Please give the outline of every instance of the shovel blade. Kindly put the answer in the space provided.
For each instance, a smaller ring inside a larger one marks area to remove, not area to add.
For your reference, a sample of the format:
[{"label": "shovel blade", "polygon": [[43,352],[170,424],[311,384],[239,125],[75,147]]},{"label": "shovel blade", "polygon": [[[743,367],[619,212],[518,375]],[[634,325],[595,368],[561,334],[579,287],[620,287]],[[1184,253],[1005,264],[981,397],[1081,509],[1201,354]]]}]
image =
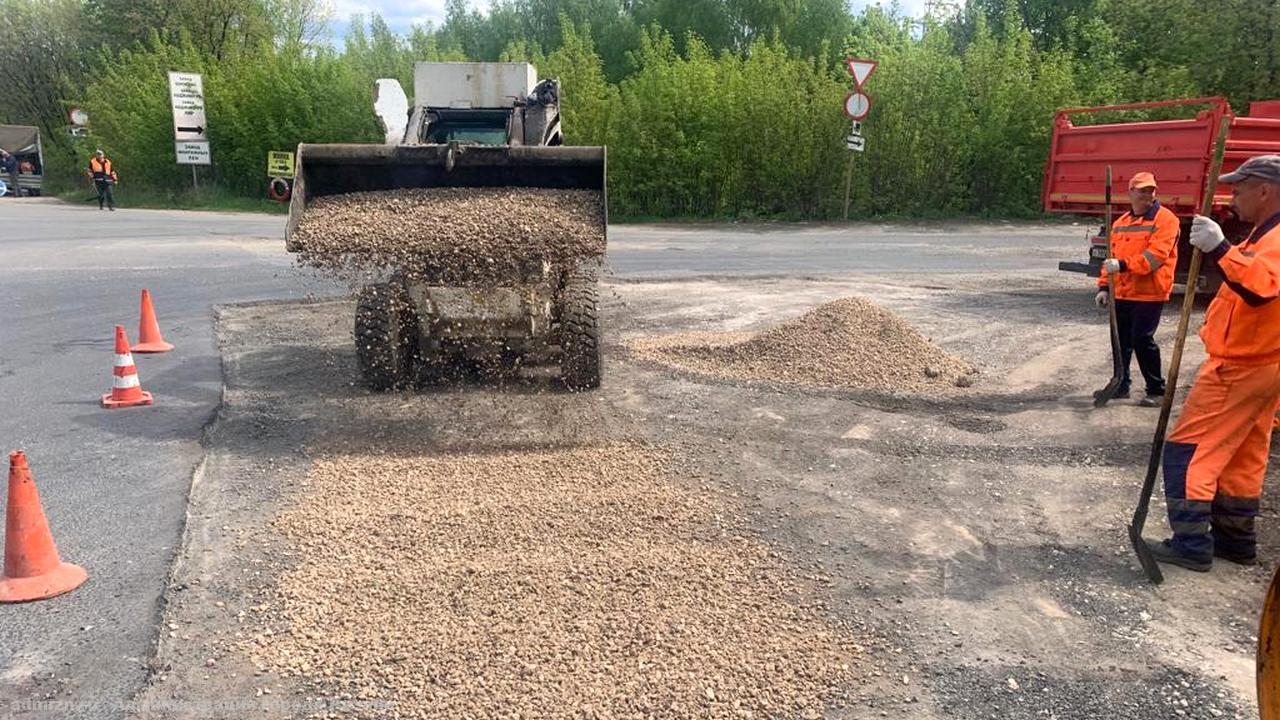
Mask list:
[{"label": "shovel blade", "polygon": [[1128,528],[1131,544],[1145,574],[1152,584],[1162,584],[1164,577],[1158,563],[1142,536],[1142,528],[1130,524]]}]

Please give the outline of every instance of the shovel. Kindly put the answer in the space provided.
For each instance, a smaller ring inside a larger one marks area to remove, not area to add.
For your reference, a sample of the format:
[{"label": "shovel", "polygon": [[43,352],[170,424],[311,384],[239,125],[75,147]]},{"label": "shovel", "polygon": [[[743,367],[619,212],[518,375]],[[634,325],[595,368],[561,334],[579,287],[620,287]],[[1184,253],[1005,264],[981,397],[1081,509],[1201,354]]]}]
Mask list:
[{"label": "shovel", "polygon": [[[1106,386],[1094,394],[1094,407],[1104,407],[1110,399],[1114,398],[1122,382],[1125,369],[1120,344],[1116,305],[1115,286],[1115,273],[1108,273],[1107,286],[1111,345],[1113,360],[1113,376]],[[1107,255],[1108,259],[1114,258],[1112,218],[1112,167],[1108,164],[1105,171],[1105,229],[1108,250]]]},{"label": "shovel", "polygon": [[[1166,388],[1154,437],[1146,475],[1141,491],[1139,501],[1128,529],[1131,543],[1146,575],[1153,584],[1161,584],[1163,575],[1155,558],[1143,539],[1142,535],[1161,460],[1166,433],[1174,399],[1183,351],[1203,259],[1201,251],[1193,247],[1191,259],[1186,281],[1182,309],[1166,383]],[[1200,214],[1206,216],[1210,214],[1225,149],[1225,144],[1230,118],[1225,116],[1221,122],[1212,161],[1209,166],[1204,193],[1200,206]]]}]

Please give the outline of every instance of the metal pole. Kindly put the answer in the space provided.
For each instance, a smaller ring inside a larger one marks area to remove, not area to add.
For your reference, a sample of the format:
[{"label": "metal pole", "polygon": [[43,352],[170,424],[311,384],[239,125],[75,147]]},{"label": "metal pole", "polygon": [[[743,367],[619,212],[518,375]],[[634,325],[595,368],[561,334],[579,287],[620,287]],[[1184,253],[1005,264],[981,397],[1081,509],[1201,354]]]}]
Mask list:
[{"label": "metal pole", "polygon": [[198,185],[196,169],[196,165],[192,163],[191,168],[192,174],[193,192],[198,192]]},{"label": "metal pole", "polygon": [[853,152],[850,151],[846,166],[845,179],[845,189],[843,211],[843,218],[846,222],[849,217],[849,212],[851,192],[851,180],[852,168]]}]

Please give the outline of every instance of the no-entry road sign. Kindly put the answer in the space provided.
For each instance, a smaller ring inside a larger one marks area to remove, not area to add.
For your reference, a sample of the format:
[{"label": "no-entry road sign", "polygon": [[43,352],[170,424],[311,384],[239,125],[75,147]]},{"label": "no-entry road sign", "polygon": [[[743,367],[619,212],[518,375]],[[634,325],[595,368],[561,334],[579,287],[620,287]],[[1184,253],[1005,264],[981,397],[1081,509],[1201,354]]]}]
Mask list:
[{"label": "no-entry road sign", "polygon": [[871,98],[860,90],[847,94],[844,104],[844,112],[851,120],[860,121],[865,119],[871,107]]}]

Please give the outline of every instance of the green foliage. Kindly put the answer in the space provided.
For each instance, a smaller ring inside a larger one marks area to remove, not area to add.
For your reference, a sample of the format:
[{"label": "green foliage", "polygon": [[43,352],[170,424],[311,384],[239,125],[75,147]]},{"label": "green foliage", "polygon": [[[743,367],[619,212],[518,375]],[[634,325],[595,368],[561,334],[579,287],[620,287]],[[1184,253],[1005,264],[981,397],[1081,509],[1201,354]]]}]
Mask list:
[{"label": "green foliage", "polygon": [[251,196],[262,194],[265,183],[265,160],[267,151],[292,149],[300,142],[372,141],[378,137],[372,112],[372,86],[343,58],[327,50],[306,54],[296,47],[259,56],[255,63],[211,63],[188,40],[168,46],[154,33],[148,46],[101,59],[102,69],[83,101],[93,121],[93,140],[112,157],[123,183],[136,182],[176,193],[190,185],[190,169],[175,162],[167,73],[174,70],[203,73],[213,164],[210,179],[230,190]]},{"label": "green foliage", "polygon": [[[851,172],[851,216],[984,214],[1005,216],[1038,213],[1040,181],[1056,107],[1223,94],[1241,111],[1249,101],[1280,96],[1280,5],[1273,0],[1175,1],[1145,5],[1106,0],[934,0],[922,19],[876,4],[851,16],[843,0],[494,0],[482,13],[463,0],[448,0],[443,23],[396,34],[380,17],[354,18],[345,36],[329,43],[327,0],[0,0],[0,45],[14,62],[0,63],[0,122],[38,124],[45,138],[48,176],[64,186],[80,172],[97,144],[110,152],[122,177],[121,195],[148,202],[189,203],[190,169],[174,162],[166,73],[177,69],[204,73],[214,165],[200,171],[210,197],[258,199],[263,194],[265,153],[305,142],[376,141],[379,136],[371,108],[373,80],[391,76],[410,89],[414,61],[525,59],[562,83],[562,123],[568,143],[609,146],[611,207],[615,216],[836,218],[844,210],[844,174]],[[849,124],[839,109],[851,83],[841,61],[847,54],[876,58],[881,65],[867,87],[875,105],[864,126],[867,152],[851,155],[843,147]],[[65,132],[67,108],[75,104],[91,113],[92,138],[72,143]]]}]

